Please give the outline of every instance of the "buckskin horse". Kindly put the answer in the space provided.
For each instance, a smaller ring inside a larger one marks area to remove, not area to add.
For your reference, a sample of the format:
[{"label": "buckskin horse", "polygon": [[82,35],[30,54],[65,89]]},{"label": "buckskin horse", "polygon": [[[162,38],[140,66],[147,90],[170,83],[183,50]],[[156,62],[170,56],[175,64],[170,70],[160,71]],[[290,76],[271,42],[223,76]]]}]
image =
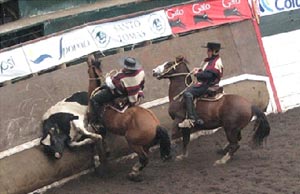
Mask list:
[{"label": "buckskin horse", "polygon": [[[196,103],[196,111],[200,118],[204,120],[204,125],[190,128],[185,128],[181,129],[183,141],[183,149],[182,154],[176,157],[180,160],[188,157],[188,146],[190,139],[190,135],[191,131],[210,129],[222,127],[225,131],[226,136],[229,143],[222,149],[219,151],[224,155],[221,159],[216,161],[214,165],[224,164],[231,159],[233,155],[239,148],[239,142],[241,139],[241,131],[251,120],[253,116],[257,116],[254,127],[255,132],[252,139],[253,145],[258,146],[262,144],[264,139],[269,135],[270,131],[269,123],[265,115],[257,106],[253,105],[247,100],[239,95],[229,94],[224,94],[220,99],[212,101],[202,99],[198,99]],[[182,56],[177,56],[175,60],[166,62],[153,69],[153,76],[160,80],[161,79],[169,79],[170,83],[169,88],[169,109],[168,109],[170,117],[174,120],[174,125],[178,128],[178,124],[186,118],[185,106],[180,97],[181,95],[192,82],[192,73],[190,73],[188,66],[189,62]]]},{"label": "buckskin horse", "polygon": [[[132,106],[127,109],[122,113],[111,107],[112,106],[107,105],[104,109],[103,116],[103,124],[107,131],[113,134],[124,136],[128,144],[130,149],[138,155],[139,161],[133,165],[131,172],[128,174],[128,178],[133,181],[141,181],[141,172],[144,167],[148,164],[149,160],[149,148],[158,143],[159,143],[160,147],[160,156],[163,161],[168,159],[171,157],[170,152],[170,139],[167,130],[161,126],[159,121],[157,117],[149,110],[139,106]],[[96,90],[101,84],[101,78],[102,74],[100,75],[95,72],[96,68],[101,71],[101,65],[98,64],[93,55],[89,55],[87,62],[88,66],[89,82],[89,94],[92,95],[92,91]]]}]

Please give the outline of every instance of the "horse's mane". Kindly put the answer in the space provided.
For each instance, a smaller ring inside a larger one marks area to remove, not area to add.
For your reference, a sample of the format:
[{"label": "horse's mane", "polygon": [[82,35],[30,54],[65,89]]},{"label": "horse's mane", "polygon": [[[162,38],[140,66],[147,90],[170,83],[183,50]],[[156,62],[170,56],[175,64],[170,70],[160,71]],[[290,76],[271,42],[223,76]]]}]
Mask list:
[{"label": "horse's mane", "polygon": [[176,62],[179,63],[185,63],[186,65],[186,69],[187,67],[188,72],[190,72],[189,67],[190,62],[184,57],[184,56],[180,55],[176,57]]},{"label": "horse's mane", "polygon": [[99,60],[91,60],[91,65],[89,67],[93,72],[95,80],[96,81],[98,86],[99,86],[103,83],[101,83],[101,79],[100,79],[98,74],[96,73],[95,68],[100,69],[102,73],[101,66],[101,61]]}]

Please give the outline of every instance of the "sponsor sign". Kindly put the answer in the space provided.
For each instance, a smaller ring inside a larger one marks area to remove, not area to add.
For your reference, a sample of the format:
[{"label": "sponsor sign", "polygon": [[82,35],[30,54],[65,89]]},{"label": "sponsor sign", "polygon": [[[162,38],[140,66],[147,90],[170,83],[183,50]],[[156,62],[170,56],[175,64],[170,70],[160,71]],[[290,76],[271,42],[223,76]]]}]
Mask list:
[{"label": "sponsor sign", "polygon": [[53,37],[43,40],[30,44],[22,46],[23,49],[27,58],[29,65],[32,71],[32,73],[47,69],[51,67],[60,64],[58,63],[59,51],[58,49],[59,45],[59,38],[57,37]]},{"label": "sponsor sign", "polygon": [[0,53],[0,82],[2,82],[13,79],[18,77],[25,76],[31,74],[31,72],[27,62],[26,58],[22,49],[23,48],[18,48],[13,50]]},{"label": "sponsor sign", "polygon": [[179,33],[197,29],[229,23],[243,20],[248,19],[252,17],[251,11],[247,1],[241,0],[213,0],[207,1],[194,3],[178,6],[173,7],[165,10],[170,25],[173,33]]},{"label": "sponsor sign", "polygon": [[84,29],[75,30],[71,32],[58,36],[49,38],[35,43],[23,46],[24,51],[28,60],[28,62],[33,73],[67,62],[83,56],[93,52],[97,50],[97,48],[93,40],[85,27]]},{"label": "sponsor sign", "polygon": [[96,25],[90,26],[87,27],[89,31],[97,45],[97,46],[100,51],[109,50],[107,49],[122,47],[127,45],[134,44],[148,40],[154,39],[170,35],[172,33],[166,16],[163,10],[151,13],[150,14],[123,20]]},{"label": "sponsor sign", "polygon": [[270,15],[282,12],[289,11],[297,9],[300,9],[300,0],[260,0],[259,4],[260,12],[260,16],[263,16]]}]

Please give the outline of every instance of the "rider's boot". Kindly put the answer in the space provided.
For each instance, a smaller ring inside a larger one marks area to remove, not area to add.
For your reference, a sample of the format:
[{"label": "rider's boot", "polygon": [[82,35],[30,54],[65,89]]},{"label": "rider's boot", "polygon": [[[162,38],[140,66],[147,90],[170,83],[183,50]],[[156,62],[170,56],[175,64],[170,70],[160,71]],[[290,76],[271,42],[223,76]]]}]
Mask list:
[{"label": "rider's boot", "polygon": [[193,97],[188,95],[185,99],[186,104],[187,118],[182,122],[177,125],[181,128],[190,128],[195,126],[199,126],[203,125],[204,121],[198,117],[197,113],[196,113],[193,101]]},{"label": "rider's boot", "polygon": [[104,126],[103,123],[103,119],[102,117],[103,111],[99,109],[102,109],[103,107],[104,106],[100,106],[100,104],[93,99],[90,100],[91,105],[90,107],[91,109],[88,116],[89,116],[89,124],[97,131],[95,132],[99,132],[101,135],[105,135],[106,131]]}]

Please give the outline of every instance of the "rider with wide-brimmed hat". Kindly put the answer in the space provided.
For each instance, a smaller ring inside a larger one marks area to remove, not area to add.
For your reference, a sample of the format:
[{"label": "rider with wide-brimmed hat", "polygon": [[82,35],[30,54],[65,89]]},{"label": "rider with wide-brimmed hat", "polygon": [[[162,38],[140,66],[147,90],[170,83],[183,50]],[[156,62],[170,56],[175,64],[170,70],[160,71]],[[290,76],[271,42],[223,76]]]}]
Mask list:
[{"label": "rider with wide-brimmed hat", "polygon": [[127,97],[130,104],[133,105],[139,100],[139,97],[143,97],[143,91],[145,80],[145,74],[143,69],[140,63],[134,58],[130,57],[126,57],[121,60],[121,64],[123,67],[123,69],[115,75],[111,77],[110,76],[106,78],[105,83],[101,90],[92,95],[90,101],[91,107],[90,105],[91,110],[89,112],[89,122],[92,124],[102,124],[102,120],[101,115],[97,114],[99,110],[105,103],[112,102],[115,98],[122,97]]},{"label": "rider with wide-brimmed hat", "polygon": [[196,113],[193,101],[195,97],[199,97],[205,94],[210,86],[213,86],[219,83],[223,75],[223,66],[222,61],[219,55],[221,48],[221,44],[214,42],[208,42],[206,46],[202,46],[203,48],[207,48],[207,56],[202,63],[202,69],[196,68],[193,70],[198,82],[189,87],[184,93],[183,96],[186,104],[187,118],[183,122],[179,123],[178,127],[191,127],[196,125],[200,126],[204,123],[202,119],[198,117],[197,113]]}]

